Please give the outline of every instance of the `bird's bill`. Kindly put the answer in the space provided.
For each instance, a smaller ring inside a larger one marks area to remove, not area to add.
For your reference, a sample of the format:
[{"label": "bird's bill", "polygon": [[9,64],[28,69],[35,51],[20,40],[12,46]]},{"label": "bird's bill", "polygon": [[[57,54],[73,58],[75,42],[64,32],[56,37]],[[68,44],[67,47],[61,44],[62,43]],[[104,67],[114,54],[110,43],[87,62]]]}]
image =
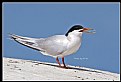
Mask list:
[{"label": "bird's bill", "polygon": [[83,28],[83,32],[88,33],[96,33],[96,31],[94,29],[90,28]]}]

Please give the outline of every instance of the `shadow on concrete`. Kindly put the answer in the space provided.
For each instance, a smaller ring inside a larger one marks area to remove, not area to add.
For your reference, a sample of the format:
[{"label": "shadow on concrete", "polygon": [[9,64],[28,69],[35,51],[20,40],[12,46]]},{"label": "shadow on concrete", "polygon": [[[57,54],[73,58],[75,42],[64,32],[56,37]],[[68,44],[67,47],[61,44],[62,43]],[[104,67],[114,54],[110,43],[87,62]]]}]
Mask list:
[{"label": "shadow on concrete", "polygon": [[105,74],[105,73],[93,70],[90,70],[82,68],[73,67],[67,66],[67,68],[60,67],[59,65],[49,64],[50,63],[40,62],[32,61],[31,62],[36,64],[34,65],[38,65],[41,64],[51,66],[60,68],[65,69],[71,69],[83,71],[93,72]]}]

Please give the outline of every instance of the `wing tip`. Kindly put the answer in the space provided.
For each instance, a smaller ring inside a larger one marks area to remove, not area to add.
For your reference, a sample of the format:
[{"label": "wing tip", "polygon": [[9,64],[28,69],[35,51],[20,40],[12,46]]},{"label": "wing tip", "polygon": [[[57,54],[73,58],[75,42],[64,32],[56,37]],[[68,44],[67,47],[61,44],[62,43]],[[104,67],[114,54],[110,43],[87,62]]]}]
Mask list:
[{"label": "wing tip", "polygon": [[8,35],[10,38],[15,40],[17,38],[15,34],[9,33],[8,34]]}]

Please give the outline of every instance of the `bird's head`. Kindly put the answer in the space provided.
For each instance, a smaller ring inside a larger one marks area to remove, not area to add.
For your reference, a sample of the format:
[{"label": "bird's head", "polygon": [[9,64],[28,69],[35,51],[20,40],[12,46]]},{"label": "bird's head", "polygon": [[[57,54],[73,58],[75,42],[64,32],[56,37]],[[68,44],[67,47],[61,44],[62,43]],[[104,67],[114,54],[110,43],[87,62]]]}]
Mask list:
[{"label": "bird's head", "polygon": [[71,27],[65,35],[68,36],[68,35],[81,36],[83,32],[84,33],[95,33],[95,30],[91,28],[86,28],[80,25],[75,25]]}]

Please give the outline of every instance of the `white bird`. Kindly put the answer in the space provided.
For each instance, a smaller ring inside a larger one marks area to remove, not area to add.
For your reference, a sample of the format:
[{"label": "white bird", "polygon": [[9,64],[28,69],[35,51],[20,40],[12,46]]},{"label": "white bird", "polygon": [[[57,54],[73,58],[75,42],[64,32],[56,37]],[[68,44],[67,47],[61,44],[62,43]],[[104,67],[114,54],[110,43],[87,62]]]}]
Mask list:
[{"label": "white bird", "polygon": [[[81,44],[82,40],[82,34],[83,32],[90,33],[94,33],[94,31],[92,32],[88,31],[90,30],[94,30],[90,28],[85,28],[80,25],[74,25],[73,27],[72,25],[72,29],[71,27],[68,32],[64,35],[56,35],[46,38],[32,38],[20,36],[14,34],[10,34],[10,37],[17,42],[23,45],[39,51],[44,55],[51,56],[55,58],[56,58],[56,62],[58,63],[60,67],[67,68],[64,62],[64,57],[71,54],[75,53],[79,48]],[[62,67],[59,61],[58,57],[61,57],[62,59],[63,66]]]}]

